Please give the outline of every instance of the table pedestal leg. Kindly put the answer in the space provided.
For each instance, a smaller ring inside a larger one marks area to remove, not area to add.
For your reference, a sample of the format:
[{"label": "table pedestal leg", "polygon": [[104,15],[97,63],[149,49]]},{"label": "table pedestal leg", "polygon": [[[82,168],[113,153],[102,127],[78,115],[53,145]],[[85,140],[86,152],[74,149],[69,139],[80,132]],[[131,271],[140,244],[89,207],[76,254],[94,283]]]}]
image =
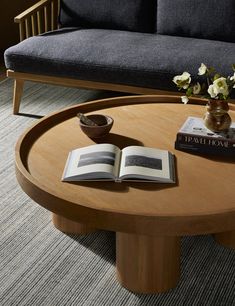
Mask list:
[{"label": "table pedestal leg", "polygon": [[214,234],[214,237],[217,243],[227,247],[235,249],[235,231],[229,231],[225,232],[219,233]]},{"label": "table pedestal leg", "polygon": [[85,224],[81,223],[75,222],[59,215],[52,213],[52,220],[55,227],[59,230],[65,233],[70,234],[87,234],[96,231],[96,229],[89,226]]},{"label": "table pedestal leg", "polygon": [[117,232],[116,237],[116,260],[117,276],[120,283],[129,290],[138,293],[154,293],[163,292],[175,287],[179,279],[180,273],[180,237],[158,237]]}]

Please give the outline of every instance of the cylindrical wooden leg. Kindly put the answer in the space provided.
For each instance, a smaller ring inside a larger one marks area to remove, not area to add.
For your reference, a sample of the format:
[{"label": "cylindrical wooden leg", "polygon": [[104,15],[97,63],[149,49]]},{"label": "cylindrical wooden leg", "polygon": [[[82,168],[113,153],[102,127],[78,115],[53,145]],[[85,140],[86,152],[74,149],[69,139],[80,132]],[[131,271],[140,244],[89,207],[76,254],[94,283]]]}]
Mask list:
[{"label": "cylindrical wooden leg", "polygon": [[59,230],[65,233],[70,234],[87,234],[96,231],[96,229],[81,223],[75,222],[59,215],[52,213],[52,220],[55,227]]},{"label": "cylindrical wooden leg", "polygon": [[116,261],[117,275],[118,279],[122,285],[131,291],[138,293],[157,293],[166,291],[176,286],[180,275],[180,237],[159,237],[122,233],[118,232],[116,236]]},{"label": "cylindrical wooden leg", "polygon": [[225,232],[219,233],[214,234],[214,237],[217,243],[230,248],[235,249],[235,231],[229,231]]}]

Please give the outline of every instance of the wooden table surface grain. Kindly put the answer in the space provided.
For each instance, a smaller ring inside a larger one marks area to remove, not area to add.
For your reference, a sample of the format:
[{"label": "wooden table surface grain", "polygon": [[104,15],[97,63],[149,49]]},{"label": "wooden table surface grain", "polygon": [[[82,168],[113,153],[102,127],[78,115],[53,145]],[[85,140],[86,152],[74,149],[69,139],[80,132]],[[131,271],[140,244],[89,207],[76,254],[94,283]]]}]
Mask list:
[{"label": "wooden table surface grain", "polygon": [[[178,101],[179,97],[137,96],[102,100],[80,105],[61,111],[43,119],[23,135],[16,146],[16,163],[17,175],[20,182],[32,198],[49,210],[75,221],[85,221],[100,228],[153,235],[160,234],[171,235],[196,234],[218,232],[230,229],[235,226],[235,166],[234,159],[224,157],[200,156],[179,151],[174,149],[174,143],[177,132],[188,116],[202,117],[205,111],[205,107],[199,104],[168,103]],[[110,135],[97,141],[116,144],[121,148],[130,145],[140,145],[169,150],[175,154],[177,184],[139,183],[124,182],[120,184],[112,182],[97,182],[69,183],[61,182],[61,178],[67,156],[69,151],[76,148],[91,145],[97,142],[89,138],[80,130],[76,116],[77,111],[87,113],[100,113],[109,115],[115,119]],[[230,115],[235,121],[235,112],[231,110]]]},{"label": "wooden table surface grain", "polygon": [[[194,104],[183,105],[179,101],[179,97],[165,96],[128,96],[84,103],[58,112],[42,119],[24,133],[17,143],[15,159],[17,179],[24,191],[34,200],[51,212],[54,226],[63,232],[80,234],[88,233],[97,229],[116,231],[116,262],[117,278],[122,285],[133,292],[142,293],[164,292],[177,285],[180,275],[180,236],[213,233],[217,242],[228,247],[235,248],[235,158],[204,156],[191,154],[175,150],[174,145],[176,134],[188,116],[202,117],[205,111],[204,101],[197,99],[190,99]],[[70,183],[60,182],[69,151],[96,143],[80,130],[76,114],[79,112],[88,113],[101,113],[113,117],[114,123],[110,135],[95,142],[102,143],[112,143],[122,148],[129,145],[137,145],[168,150],[175,154],[177,180],[175,184],[141,183],[127,182],[118,183],[112,182],[84,182]],[[235,122],[234,105],[231,105],[230,115]]]}]

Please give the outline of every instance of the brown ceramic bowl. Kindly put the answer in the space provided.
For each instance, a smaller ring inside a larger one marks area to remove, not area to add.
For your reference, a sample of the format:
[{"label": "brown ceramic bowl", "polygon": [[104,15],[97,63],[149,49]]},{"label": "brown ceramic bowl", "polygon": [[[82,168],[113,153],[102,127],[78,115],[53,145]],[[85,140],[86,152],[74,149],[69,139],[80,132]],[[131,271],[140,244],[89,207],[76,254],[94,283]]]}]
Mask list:
[{"label": "brown ceramic bowl", "polygon": [[103,137],[107,135],[111,129],[113,125],[113,118],[112,118],[109,116],[104,115],[100,114],[90,114],[92,115],[87,115],[87,118],[91,119],[93,121],[98,125],[96,126],[84,124],[81,120],[79,122],[81,129],[88,137],[93,138],[98,138]]}]

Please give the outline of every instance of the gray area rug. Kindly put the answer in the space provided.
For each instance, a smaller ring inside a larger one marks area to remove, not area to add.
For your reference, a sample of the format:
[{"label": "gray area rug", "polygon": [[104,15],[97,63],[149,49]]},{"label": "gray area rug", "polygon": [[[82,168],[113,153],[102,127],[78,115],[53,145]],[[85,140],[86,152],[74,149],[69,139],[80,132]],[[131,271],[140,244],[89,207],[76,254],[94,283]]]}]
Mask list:
[{"label": "gray area rug", "polygon": [[85,236],[65,235],[54,228],[51,222],[50,213],[31,200],[18,186],[14,173],[14,146],[21,133],[36,120],[28,115],[43,115],[70,105],[97,98],[108,96],[112,93],[93,91],[89,91],[29,83],[27,84],[22,102],[21,109],[25,116],[12,116],[12,81],[8,80],[0,82],[0,231],[0,306],[7,306],[57,306],[84,305],[88,306],[115,305],[123,305],[127,306],[138,305],[170,305],[175,306],[190,305],[235,305],[235,251],[223,247],[216,244],[210,235],[182,238],[181,278],[177,287],[166,293],[150,295],[134,294],[121,287],[115,277],[115,235],[111,232],[102,231]]}]

